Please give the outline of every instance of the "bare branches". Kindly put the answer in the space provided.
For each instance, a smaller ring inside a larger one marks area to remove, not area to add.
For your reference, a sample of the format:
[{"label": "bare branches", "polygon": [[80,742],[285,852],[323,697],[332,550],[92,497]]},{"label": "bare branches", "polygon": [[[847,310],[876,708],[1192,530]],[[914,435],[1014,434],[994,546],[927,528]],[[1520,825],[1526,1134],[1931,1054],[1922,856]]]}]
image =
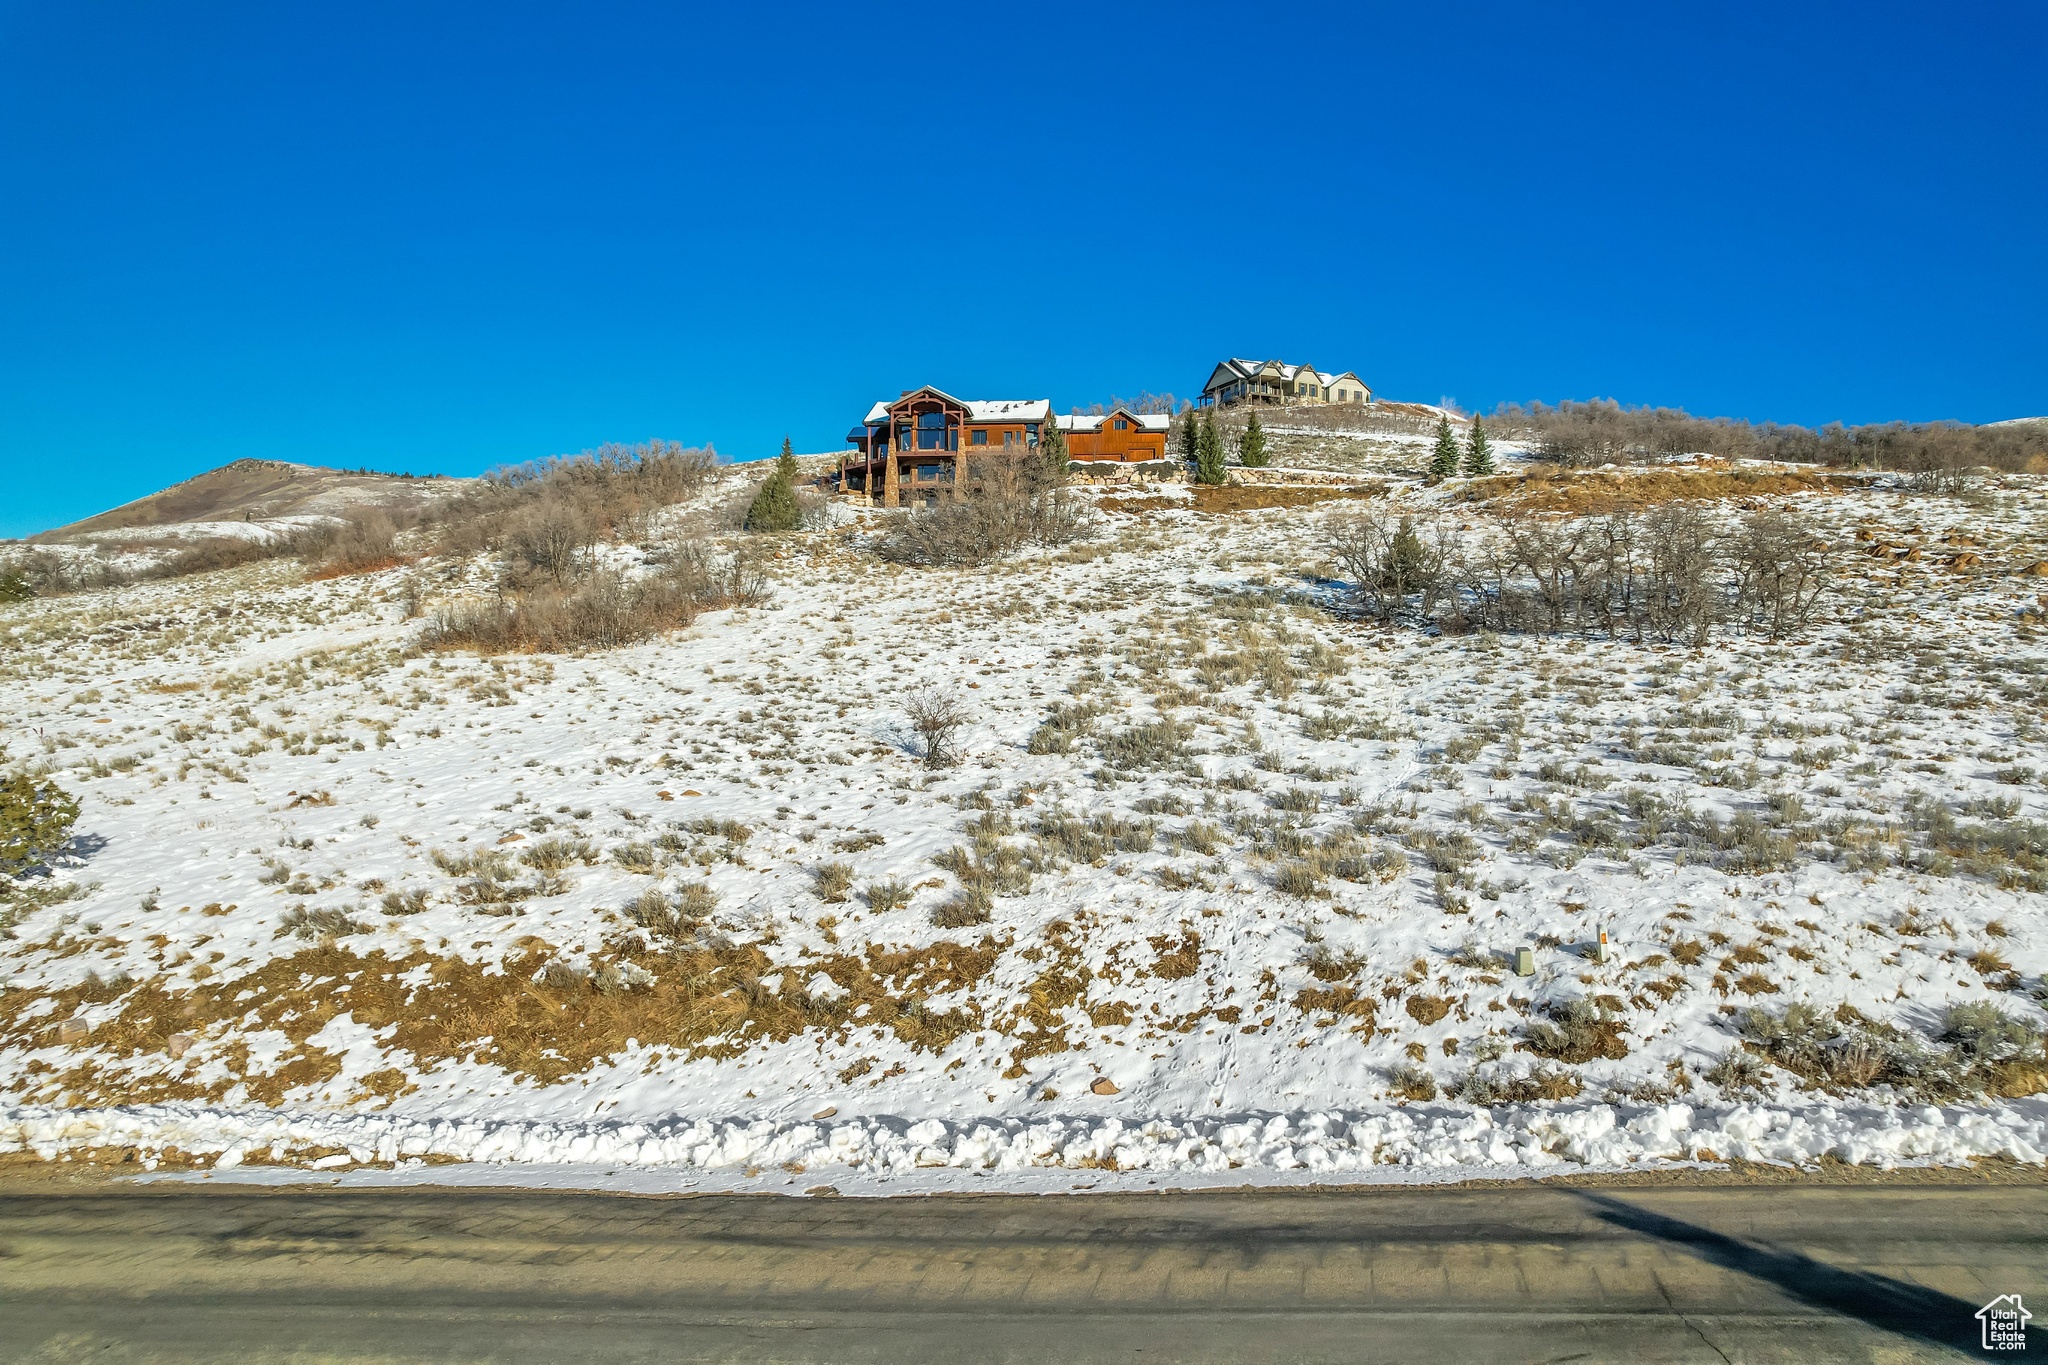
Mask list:
[{"label": "bare branches", "polygon": [[923,761],[928,768],[950,767],[956,760],[954,749],[956,735],[969,719],[966,709],[955,697],[936,686],[910,695],[905,702],[905,712],[912,731],[918,738],[923,748]]},{"label": "bare branches", "polygon": [[884,559],[936,566],[982,565],[1029,544],[1058,545],[1080,538],[1086,524],[1083,509],[1062,487],[1066,473],[1028,454],[994,455],[969,462],[965,489],[957,489],[936,505],[905,517],[879,548]]},{"label": "bare branches", "polygon": [[1747,618],[1775,640],[1806,622],[1821,595],[1827,590],[1832,574],[1827,547],[1805,528],[1779,513],[1762,512],[1751,515],[1731,546],[1729,558],[1738,576],[1738,601]]},{"label": "bare branches", "polygon": [[1837,423],[1818,428],[1720,418],[1698,418],[1680,409],[1643,407],[1625,408],[1613,400],[1502,405],[1491,415],[1497,432],[1529,442],[1539,457],[1567,467],[1612,462],[1655,462],[1700,453],[1731,459],[1765,459],[1911,472],[1916,487],[1929,492],[1965,492],[1973,469],[1984,466],[2019,472],[2048,448],[2043,432],[2023,426],[1974,426],[1952,422],[1909,424],[1902,422],[1847,427]]},{"label": "bare branches", "polygon": [[1501,632],[1578,633],[1703,646],[1716,625],[1732,619],[1775,640],[1804,626],[1832,583],[1832,552],[1807,527],[1779,513],[1754,513],[1732,532],[1718,531],[1701,508],[1669,505],[1644,514],[1628,511],[1581,519],[1506,518],[1473,536],[1376,511],[1335,518],[1324,543],[1364,613],[1386,622],[1404,615],[1451,632],[1480,628]]}]

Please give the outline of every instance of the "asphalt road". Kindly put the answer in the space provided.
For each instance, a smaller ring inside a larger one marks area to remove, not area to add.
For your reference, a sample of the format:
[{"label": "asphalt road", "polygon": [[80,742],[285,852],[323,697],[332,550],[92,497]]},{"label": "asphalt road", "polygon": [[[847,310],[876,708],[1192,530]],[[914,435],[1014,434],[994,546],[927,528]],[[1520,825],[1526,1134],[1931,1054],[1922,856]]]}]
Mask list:
[{"label": "asphalt road", "polygon": [[[0,1361],[792,1361],[1664,1362],[1949,1360],[1979,1354],[1976,1309],[2007,1293],[2048,1314],[2048,1188],[1935,1186],[1668,1189],[1524,1188],[899,1199],[645,1198],[547,1192],[405,1191],[313,1192],[152,1186],[0,1194]],[[2048,1333],[2035,1331],[2028,1352],[2048,1352]]]}]

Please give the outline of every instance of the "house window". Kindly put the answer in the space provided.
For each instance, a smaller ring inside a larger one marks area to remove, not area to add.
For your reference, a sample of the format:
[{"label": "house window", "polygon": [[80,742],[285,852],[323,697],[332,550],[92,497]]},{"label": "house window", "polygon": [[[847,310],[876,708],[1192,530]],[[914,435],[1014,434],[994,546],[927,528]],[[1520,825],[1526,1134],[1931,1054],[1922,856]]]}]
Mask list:
[{"label": "house window", "polygon": [[917,432],[917,445],[920,450],[948,449],[948,430],[947,417],[944,412],[919,413],[916,418]]},{"label": "house window", "polygon": [[940,467],[936,465],[919,465],[917,469],[916,477],[918,482],[935,481],[939,479]]},{"label": "house window", "polygon": [[971,433],[970,442],[973,445],[986,445],[988,434],[985,430],[976,430]]},{"label": "house window", "polygon": [[1120,430],[1128,430],[1128,420],[1119,418],[1115,422],[1115,429]]},{"label": "house window", "polygon": [[1027,423],[1025,428],[1027,445],[1036,446],[1039,441],[1039,423]]}]

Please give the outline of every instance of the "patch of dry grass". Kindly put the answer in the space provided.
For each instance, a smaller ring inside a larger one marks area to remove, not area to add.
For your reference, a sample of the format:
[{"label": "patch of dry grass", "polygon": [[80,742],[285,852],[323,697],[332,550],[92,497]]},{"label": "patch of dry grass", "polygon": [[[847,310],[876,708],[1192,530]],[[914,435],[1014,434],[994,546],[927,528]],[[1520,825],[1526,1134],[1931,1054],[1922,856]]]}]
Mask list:
[{"label": "patch of dry grass", "polygon": [[[0,994],[0,1040],[23,1046],[55,1043],[57,1024],[91,1003],[120,1003],[119,1012],[70,1045],[80,1058],[68,1069],[33,1062],[14,1080],[16,1094],[63,1093],[71,1104],[217,1100],[241,1083],[253,1103],[277,1105],[292,1091],[339,1075],[343,1060],[307,1041],[344,1011],[368,1027],[393,1031],[383,1046],[394,1061],[428,1073],[443,1062],[472,1058],[546,1085],[623,1051],[628,1039],[694,1056],[724,1057],[812,1030],[843,1038],[863,1005],[861,1026],[886,1028],[917,1049],[937,1050],[984,1022],[975,1008],[935,1012],[923,1003],[930,996],[966,989],[985,977],[1003,949],[994,941],[808,958],[801,969],[778,968],[756,944],[653,948],[636,935],[615,945],[615,956],[589,973],[550,969],[548,946],[536,939],[502,966],[428,954],[358,956],[329,943],[274,960],[254,972],[172,991],[157,983],[86,983],[56,991],[14,990]],[[264,1030],[282,1032],[289,1046],[268,1071],[252,1066],[245,1034]],[[403,1070],[391,1069],[359,1085],[357,1100],[409,1089]],[[807,995],[801,982],[822,971],[846,993],[828,1001]],[[193,1078],[208,1059],[226,1060],[230,1076],[204,1084]],[[180,1060],[168,1056],[174,1034],[195,1040]],[[403,985],[399,978],[424,965],[432,974],[422,985]],[[31,1019],[30,1008],[47,999],[56,1008]]]},{"label": "patch of dry grass", "polygon": [[1597,471],[1576,472],[1538,463],[1520,471],[1474,480],[1457,490],[1462,501],[1511,505],[1522,511],[1576,515],[1598,514],[1626,507],[1644,507],[1672,502],[1763,498],[1820,493],[1865,486],[1867,479],[1802,469],[1779,472],[1708,467],[1696,470],[1654,470],[1637,473]]}]

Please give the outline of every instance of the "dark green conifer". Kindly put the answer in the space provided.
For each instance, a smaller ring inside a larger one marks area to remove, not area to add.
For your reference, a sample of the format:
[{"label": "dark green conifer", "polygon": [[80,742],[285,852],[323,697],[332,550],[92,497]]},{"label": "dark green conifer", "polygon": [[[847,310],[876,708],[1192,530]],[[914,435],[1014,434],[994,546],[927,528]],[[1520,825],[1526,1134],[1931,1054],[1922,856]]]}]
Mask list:
[{"label": "dark green conifer", "polygon": [[1207,485],[1221,485],[1227,481],[1226,461],[1222,439],[1215,425],[1213,408],[1206,411],[1197,432],[1195,458],[1195,482]]},{"label": "dark green conifer", "polygon": [[775,469],[761,485],[748,509],[744,525],[748,531],[780,532],[797,529],[801,520],[801,512],[795,496],[795,482],[798,471],[790,439],[786,436]]},{"label": "dark green conifer", "polygon": [[1495,470],[1490,441],[1481,421],[1475,416],[1472,426],[1464,459],[1463,472],[1467,477],[1483,477],[1493,474]]},{"label": "dark green conifer", "polygon": [[1243,466],[1251,468],[1264,468],[1271,462],[1265,434],[1257,412],[1253,410],[1249,415],[1246,428],[1239,442],[1239,460]]},{"label": "dark green conifer", "polygon": [[1460,452],[1447,416],[1440,414],[1434,449],[1427,476],[1434,482],[1457,475],[1460,465]]}]

